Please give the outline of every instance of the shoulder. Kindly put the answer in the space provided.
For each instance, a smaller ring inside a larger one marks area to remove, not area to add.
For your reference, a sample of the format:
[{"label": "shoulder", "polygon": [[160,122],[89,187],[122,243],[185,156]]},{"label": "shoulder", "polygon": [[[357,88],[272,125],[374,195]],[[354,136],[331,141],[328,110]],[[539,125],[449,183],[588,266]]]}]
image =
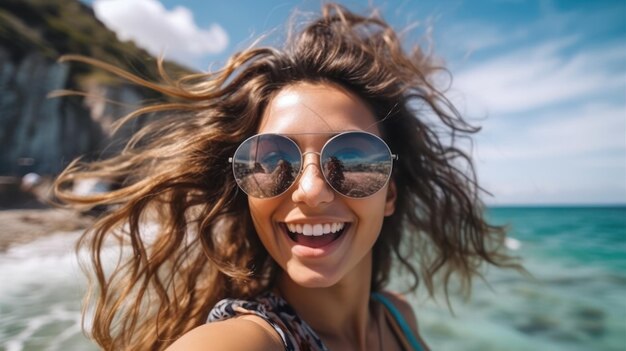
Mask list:
[{"label": "shoulder", "polygon": [[202,325],[186,333],[169,347],[166,351],[219,351],[223,350],[234,351],[241,350],[260,351],[271,350],[282,351],[284,348],[280,338],[276,332],[264,321],[260,317],[254,316],[243,316],[241,317],[228,319],[223,321],[214,322]]},{"label": "shoulder", "polygon": [[389,300],[400,313],[407,323],[408,325],[415,335],[418,335],[418,328],[416,316],[414,312],[412,307],[406,298],[402,295],[398,293],[387,291],[385,291],[380,293]]}]

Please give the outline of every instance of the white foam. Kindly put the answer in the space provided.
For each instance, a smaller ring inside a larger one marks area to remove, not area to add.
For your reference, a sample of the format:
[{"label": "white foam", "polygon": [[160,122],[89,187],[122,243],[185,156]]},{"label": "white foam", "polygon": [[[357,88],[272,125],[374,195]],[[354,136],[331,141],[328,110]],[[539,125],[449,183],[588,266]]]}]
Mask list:
[{"label": "white foam", "polygon": [[11,247],[8,251],[0,255],[0,279],[3,283],[0,289],[0,302],[7,296],[21,290],[26,286],[42,286],[52,282],[73,281],[82,274],[78,267],[74,247],[75,243],[81,232],[73,232],[54,235],[37,240],[25,245]]},{"label": "white foam", "polygon": [[[68,344],[80,350],[94,349],[94,345],[82,335],[81,322],[81,303],[87,283],[78,261],[88,262],[90,258],[89,252],[82,250],[77,254],[75,244],[83,231],[50,234],[27,244],[12,246],[5,252],[0,254],[0,330],[0,345],[7,351],[19,351],[32,348],[33,343],[45,350],[66,350]],[[121,248],[109,239],[101,253],[105,271],[109,271],[119,263],[121,257],[131,252],[127,247]],[[148,223],[142,226],[142,239],[148,242],[154,239],[159,227],[154,224]],[[68,325],[55,335],[45,336],[41,341],[39,334],[43,329],[61,325]],[[89,318],[85,327],[89,331]]]},{"label": "white foam", "polygon": [[[7,351],[23,351],[28,344],[33,342],[33,336],[47,326],[59,325],[59,323],[69,323],[69,326],[45,342],[45,350],[60,350],[63,342],[75,338],[85,339],[81,333],[80,318],[80,303],[85,287],[85,280],[78,266],[74,245],[80,235],[80,231],[54,234],[23,245],[14,246],[0,255],[0,308],[4,311],[0,315],[0,342]],[[9,331],[20,325],[24,325],[14,333]],[[90,344],[85,340],[85,346]]]},{"label": "white foam", "polygon": [[505,241],[505,246],[510,250],[515,251],[519,249],[522,245],[520,241],[516,239],[511,237],[507,237]]},{"label": "white foam", "polygon": [[55,305],[50,307],[48,313],[44,315],[36,316],[27,320],[26,327],[18,334],[10,338],[5,344],[6,350],[9,351],[22,351],[26,342],[33,337],[36,332],[46,325],[59,323],[62,322],[71,322],[72,327],[67,329],[55,338],[56,342],[51,342],[48,349],[58,349],[58,347],[53,347],[59,342],[74,336],[80,333],[80,314],[77,314],[76,311],[70,311],[61,305]]}]

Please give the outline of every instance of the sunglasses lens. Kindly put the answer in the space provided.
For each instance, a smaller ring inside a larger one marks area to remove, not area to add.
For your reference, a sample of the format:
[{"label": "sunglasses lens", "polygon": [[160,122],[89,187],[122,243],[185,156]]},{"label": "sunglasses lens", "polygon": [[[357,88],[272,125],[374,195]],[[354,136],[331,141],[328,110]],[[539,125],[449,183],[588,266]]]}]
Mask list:
[{"label": "sunglasses lens", "polygon": [[294,142],[283,136],[272,134],[254,135],[242,143],[237,150],[233,158],[233,172],[238,185],[248,195],[259,198],[267,198],[279,195],[286,191],[293,183],[299,172],[301,164],[300,150]]},{"label": "sunglasses lens", "polygon": [[369,133],[353,132],[338,135],[329,141],[324,148],[321,156],[322,170],[329,184],[338,192],[346,196],[354,198],[362,198],[372,195],[384,187],[390,177],[392,168],[392,158],[388,146],[379,138]]}]

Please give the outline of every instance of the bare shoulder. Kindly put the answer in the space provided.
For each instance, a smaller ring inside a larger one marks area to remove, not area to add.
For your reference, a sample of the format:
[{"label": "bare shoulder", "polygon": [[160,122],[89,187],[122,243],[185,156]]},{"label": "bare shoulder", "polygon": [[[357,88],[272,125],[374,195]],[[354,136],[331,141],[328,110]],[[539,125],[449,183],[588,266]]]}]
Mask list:
[{"label": "bare shoulder", "polygon": [[166,351],[217,351],[226,350],[231,351],[244,350],[257,351],[274,350],[278,351],[284,349],[279,336],[267,323],[260,318],[255,316],[246,316],[202,325],[186,333],[170,346]]},{"label": "bare shoulder", "polygon": [[389,299],[402,315],[402,316],[407,322],[409,326],[415,335],[419,335],[418,330],[417,320],[414,312],[412,307],[405,297],[398,293],[386,291],[382,294]]}]

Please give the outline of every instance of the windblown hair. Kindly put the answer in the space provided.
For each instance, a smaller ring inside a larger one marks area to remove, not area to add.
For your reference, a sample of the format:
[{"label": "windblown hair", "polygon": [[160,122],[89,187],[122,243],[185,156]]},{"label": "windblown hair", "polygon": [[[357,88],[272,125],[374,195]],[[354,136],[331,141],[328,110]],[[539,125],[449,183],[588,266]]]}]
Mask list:
[{"label": "windblown hair", "polygon": [[[204,323],[211,307],[223,297],[249,298],[271,288],[279,268],[259,241],[252,223],[246,197],[237,187],[228,159],[242,141],[256,132],[266,105],[282,89],[300,82],[337,84],[355,93],[368,103],[380,121],[378,126],[392,151],[400,156],[392,176],[398,190],[395,213],[384,220],[382,232],[373,249],[372,290],[381,290],[388,283],[392,266],[404,267],[413,278],[412,291],[422,281],[432,297],[437,277],[441,276],[446,295],[453,276],[467,288],[483,262],[501,266],[514,266],[513,260],[503,252],[504,230],[486,223],[471,160],[454,142],[479,130],[468,125],[433,82],[435,75],[446,71],[417,46],[406,52],[394,30],[377,15],[359,16],[335,4],[324,5],[321,16],[289,36],[283,48],[255,47],[236,54],[218,72],[187,75],[175,81],[160,67],[162,82],[150,82],[105,63],[80,56],[69,56],[64,59],[91,64],[169,97],[169,101],[143,107],[120,120],[123,124],[139,116],[155,112],[161,115],[138,131],[119,155],[93,162],[73,161],[58,178],[55,188],[57,197],[66,204],[84,208],[106,205],[109,209],[81,239],[79,246],[90,251],[92,280],[85,318],[93,318],[89,333],[106,350],[163,349],[184,333]],[[117,189],[89,196],[73,194],[70,187],[77,180],[90,178],[118,180]],[[118,257],[108,251],[113,242],[122,252]],[[147,234],[147,223],[157,223]]]}]

